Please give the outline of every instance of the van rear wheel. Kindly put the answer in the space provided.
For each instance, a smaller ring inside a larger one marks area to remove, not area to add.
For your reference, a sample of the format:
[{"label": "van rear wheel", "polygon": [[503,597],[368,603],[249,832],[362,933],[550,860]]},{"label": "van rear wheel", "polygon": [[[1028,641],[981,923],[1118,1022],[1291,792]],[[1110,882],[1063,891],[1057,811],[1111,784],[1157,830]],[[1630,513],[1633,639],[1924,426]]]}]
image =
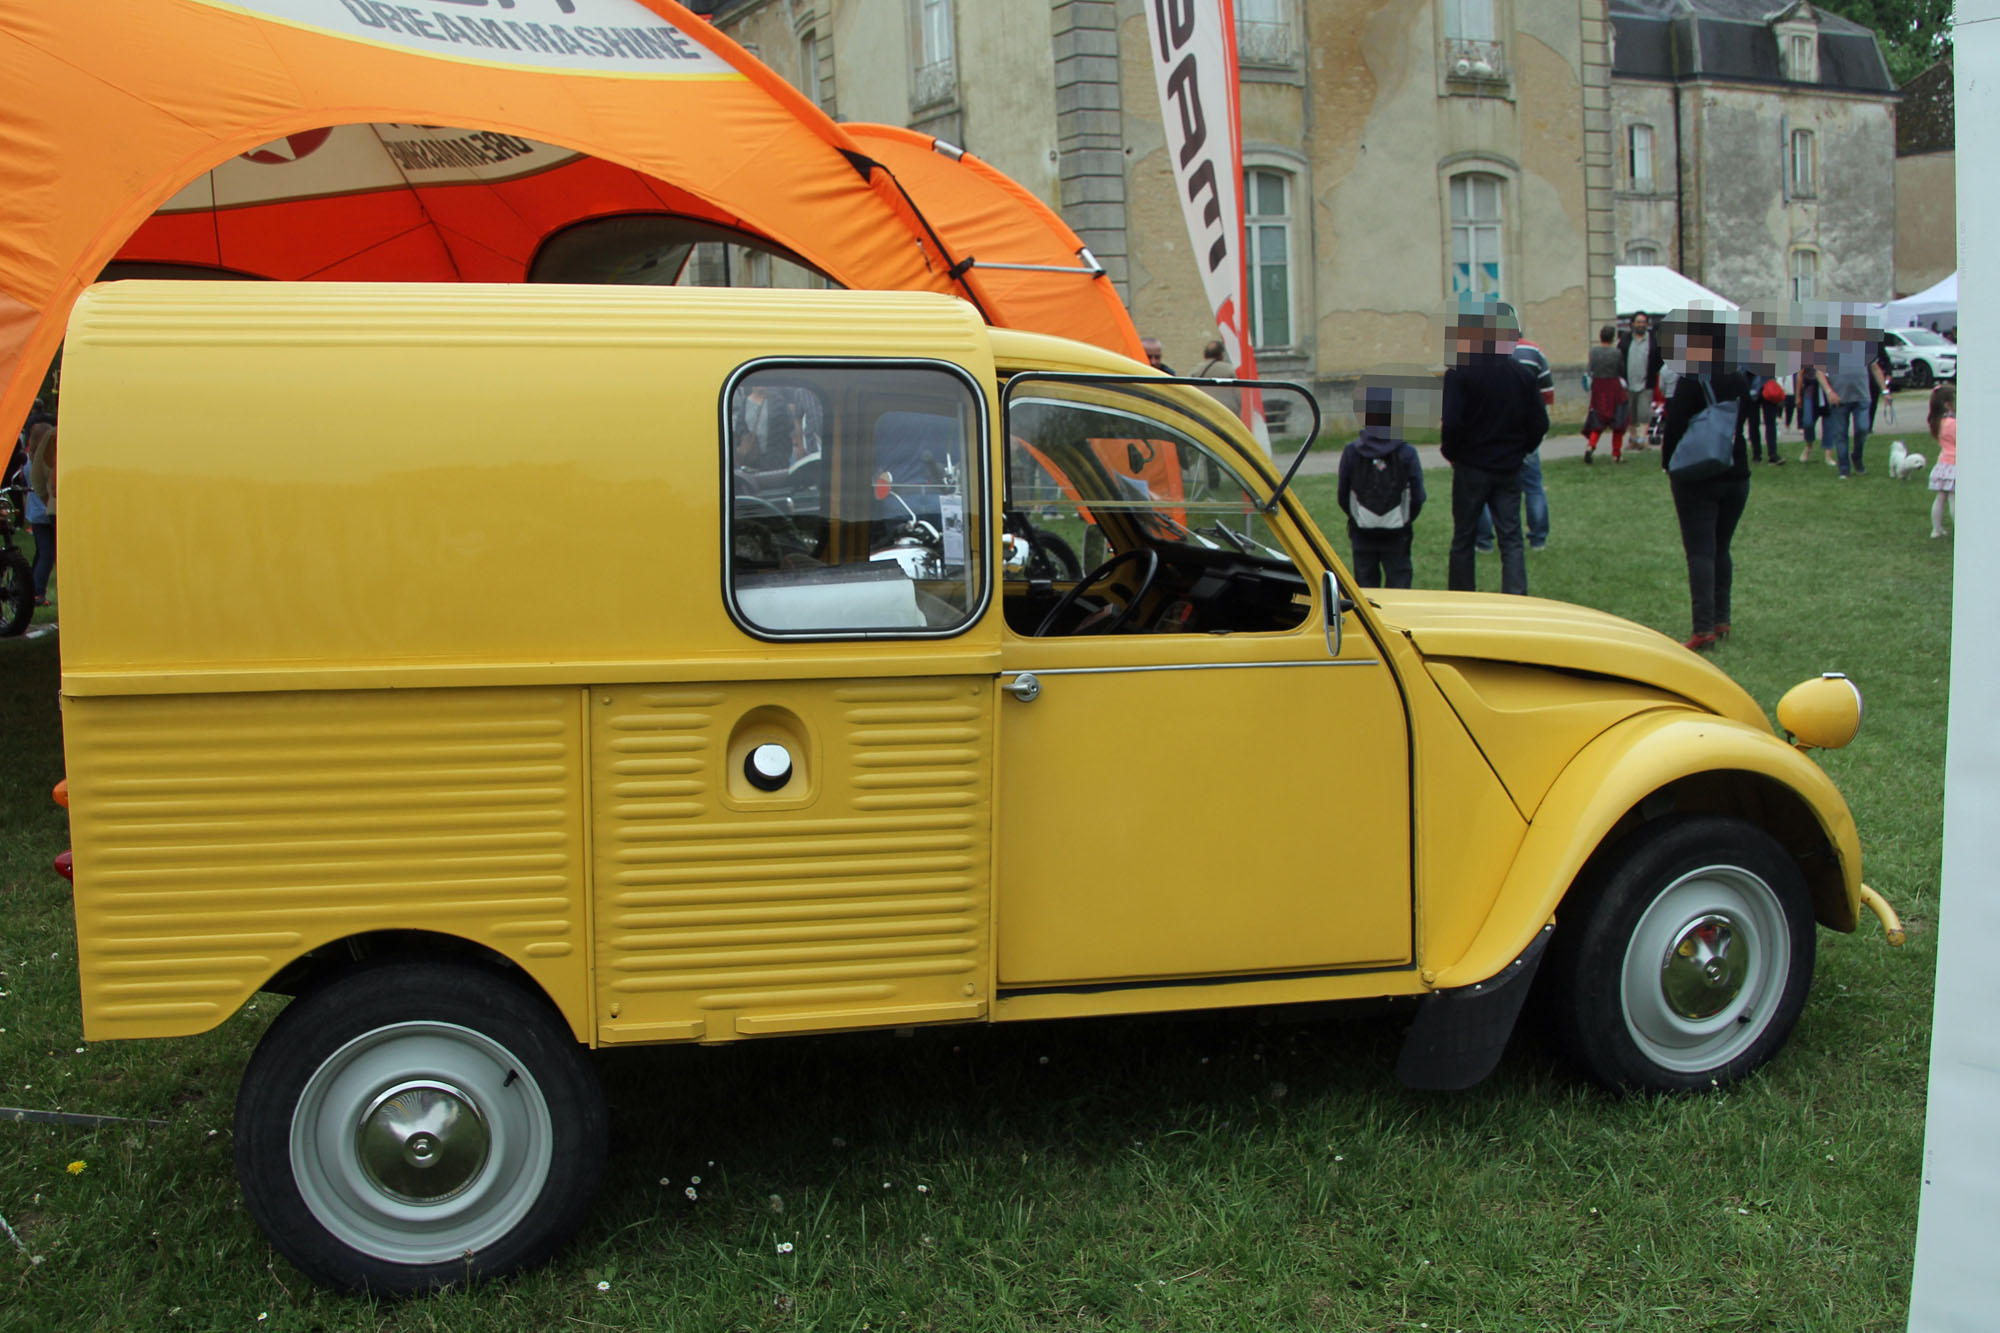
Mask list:
[{"label": "van rear wheel", "polygon": [[274,1246],[310,1277],[337,1288],[393,1295],[419,1293],[504,1274],[545,1260],[581,1223],[602,1176],[608,1120],[600,1087],[581,1047],[545,1001],[500,975],[467,965],[393,962],[351,973],[291,1004],[266,1033],[243,1076],[236,1109],[236,1165],[247,1206]]},{"label": "van rear wheel", "polygon": [[1803,1008],[1814,965],[1814,919],[1808,891],[1797,865],[1768,834],[1738,819],[1704,815],[1669,817],[1644,826],[1625,840],[1591,882],[1579,884],[1561,909],[1546,973],[1555,990],[1557,1030],[1568,1053],[1589,1075],[1612,1087],[1654,1091],[1690,1090],[1735,1082],[1765,1062],[1783,1045]]}]

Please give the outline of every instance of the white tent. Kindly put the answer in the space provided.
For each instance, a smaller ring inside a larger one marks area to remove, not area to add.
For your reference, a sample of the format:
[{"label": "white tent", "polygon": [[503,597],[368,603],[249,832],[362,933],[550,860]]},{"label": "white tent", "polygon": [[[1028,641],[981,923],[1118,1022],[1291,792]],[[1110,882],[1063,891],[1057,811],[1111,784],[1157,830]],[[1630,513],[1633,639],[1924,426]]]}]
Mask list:
[{"label": "white tent", "polygon": [[1617,314],[1623,318],[1641,310],[1656,318],[1684,308],[1698,305],[1713,309],[1736,310],[1738,305],[1666,266],[1618,265],[1615,270],[1615,301]]},{"label": "white tent", "polygon": [[1954,328],[1958,320],[1958,274],[1954,272],[1942,281],[1923,291],[1881,306],[1884,328],[1899,328],[1936,323],[1942,328]]}]

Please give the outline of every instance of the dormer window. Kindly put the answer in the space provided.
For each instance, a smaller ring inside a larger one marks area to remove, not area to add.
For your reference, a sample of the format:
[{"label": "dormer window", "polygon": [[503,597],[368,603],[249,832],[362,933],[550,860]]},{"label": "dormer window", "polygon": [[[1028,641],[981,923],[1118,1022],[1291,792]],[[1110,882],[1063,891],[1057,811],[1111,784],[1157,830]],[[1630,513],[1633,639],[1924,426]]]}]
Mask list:
[{"label": "dormer window", "polygon": [[1788,81],[1800,83],[1818,83],[1820,78],[1818,55],[1818,29],[1816,19],[1809,6],[1800,3],[1772,26],[1777,40],[1784,76]]}]

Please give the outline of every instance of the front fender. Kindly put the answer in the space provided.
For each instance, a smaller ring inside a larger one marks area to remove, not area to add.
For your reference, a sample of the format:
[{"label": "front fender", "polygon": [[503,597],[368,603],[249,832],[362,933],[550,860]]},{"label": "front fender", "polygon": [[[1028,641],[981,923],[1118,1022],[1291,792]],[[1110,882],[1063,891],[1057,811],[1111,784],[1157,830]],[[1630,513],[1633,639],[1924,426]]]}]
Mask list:
[{"label": "front fender", "polygon": [[[1771,832],[1802,864],[1822,925],[1852,931],[1860,910],[1861,859],[1857,827],[1836,786],[1815,763],[1765,730],[1714,715],[1662,710],[1633,717],[1598,736],[1568,763],[1536,811],[1487,918],[1462,957],[1434,968],[1436,988],[1462,986],[1494,976],[1515,959],[1554,916],[1561,901],[1590,858],[1627,819],[1698,807],[1741,816]],[[1667,799],[1659,811],[1639,810],[1656,793]]]}]

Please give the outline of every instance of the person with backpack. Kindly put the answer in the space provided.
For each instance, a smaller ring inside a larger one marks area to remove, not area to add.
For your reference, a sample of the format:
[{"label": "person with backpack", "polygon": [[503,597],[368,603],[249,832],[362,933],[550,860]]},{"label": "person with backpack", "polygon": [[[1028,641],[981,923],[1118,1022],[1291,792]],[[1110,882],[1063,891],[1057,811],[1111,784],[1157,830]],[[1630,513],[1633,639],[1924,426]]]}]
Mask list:
[{"label": "person with backpack", "polygon": [[1337,501],[1348,519],[1352,571],[1358,585],[1365,587],[1411,588],[1413,580],[1411,553],[1414,522],[1426,499],[1421,462],[1414,448],[1402,438],[1397,385],[1381,378],[1364,379],[1355,396],[1355,413],[1363,425],[1359,436],[1344,447],[1339,461]]}]

